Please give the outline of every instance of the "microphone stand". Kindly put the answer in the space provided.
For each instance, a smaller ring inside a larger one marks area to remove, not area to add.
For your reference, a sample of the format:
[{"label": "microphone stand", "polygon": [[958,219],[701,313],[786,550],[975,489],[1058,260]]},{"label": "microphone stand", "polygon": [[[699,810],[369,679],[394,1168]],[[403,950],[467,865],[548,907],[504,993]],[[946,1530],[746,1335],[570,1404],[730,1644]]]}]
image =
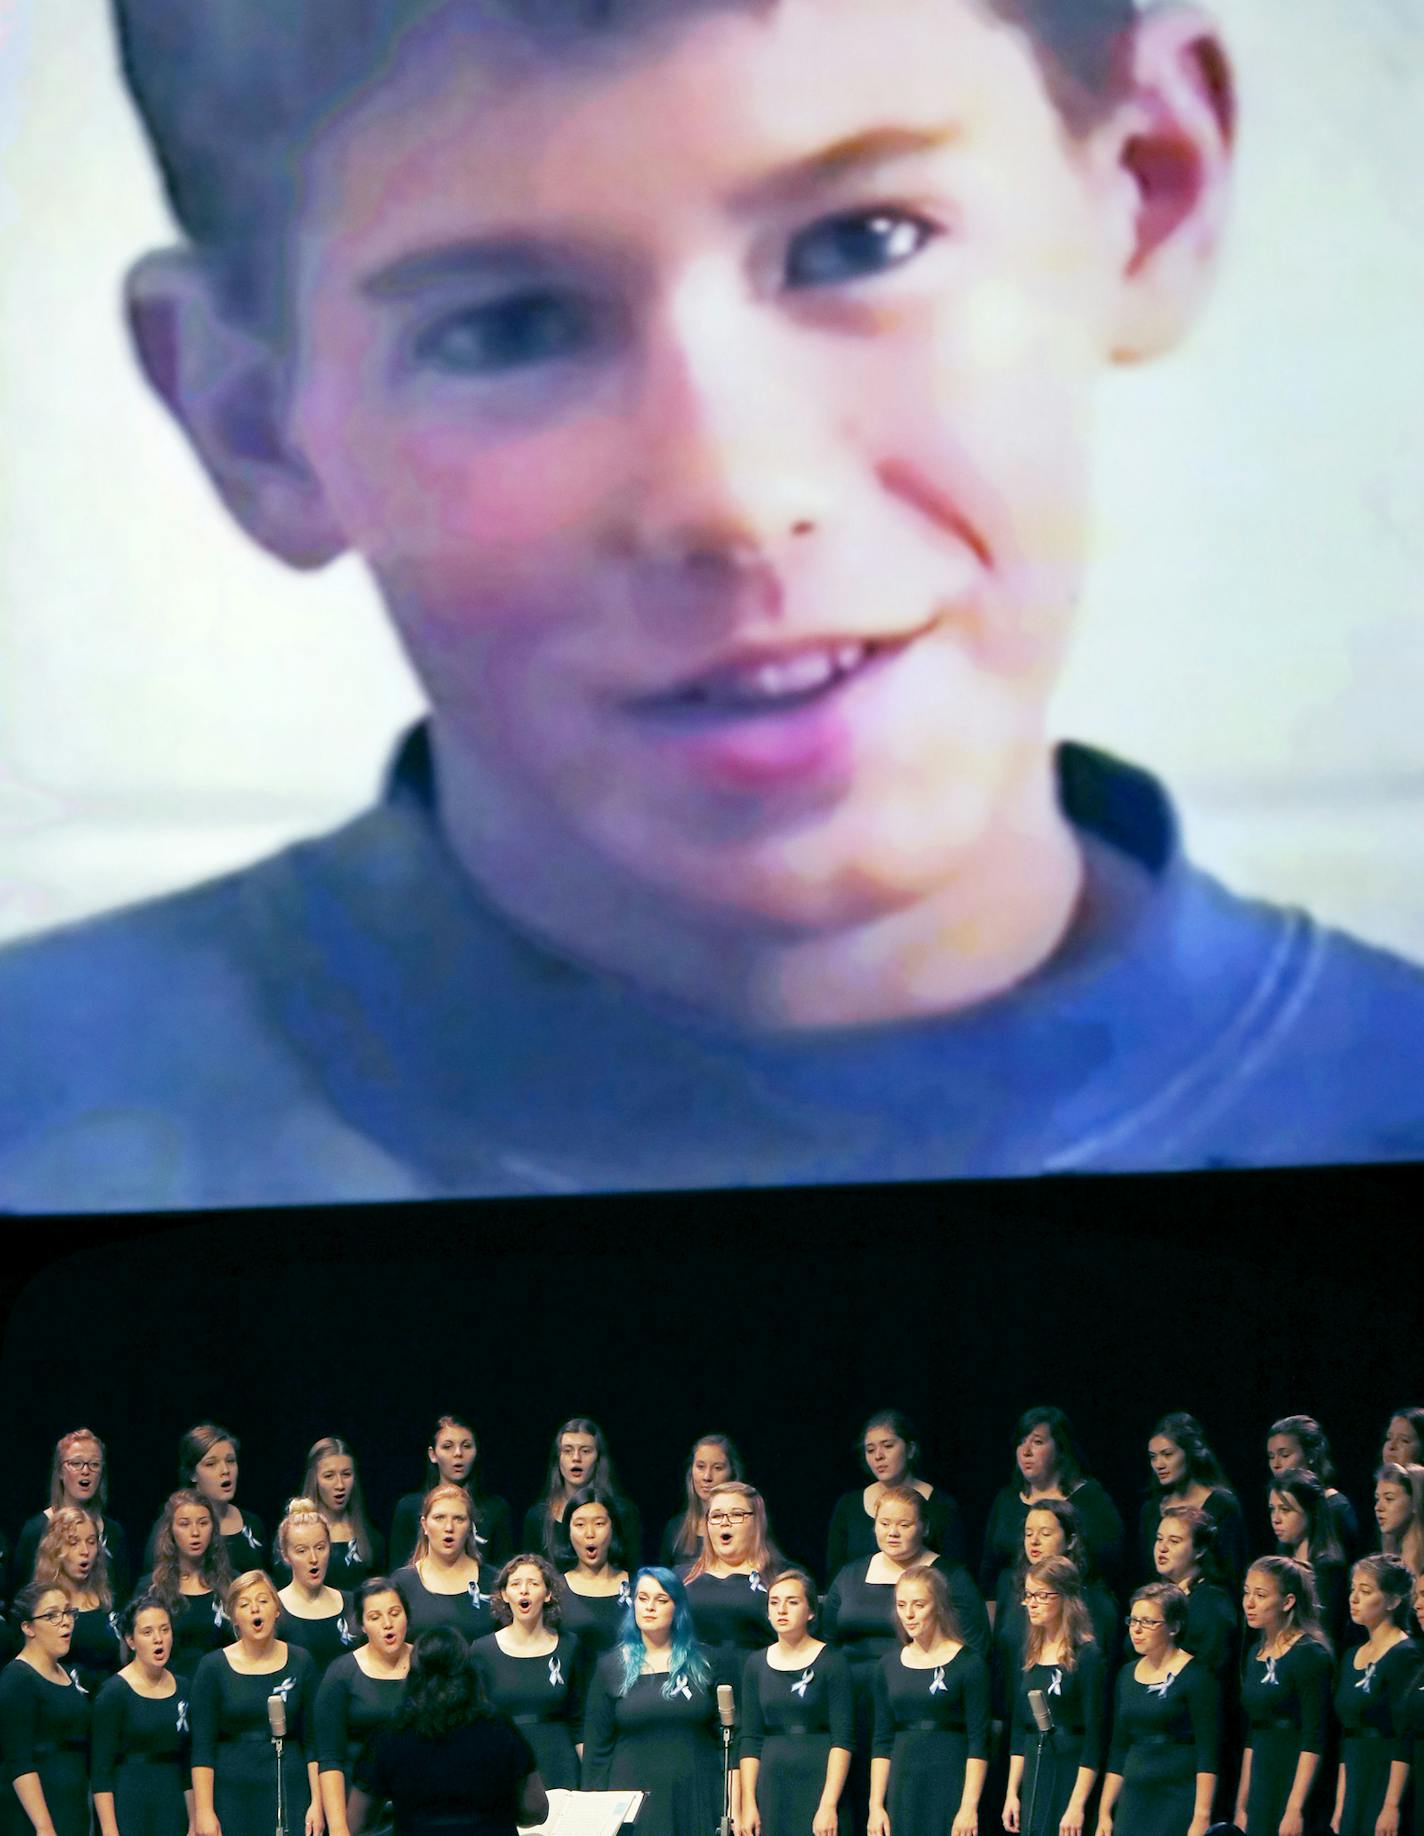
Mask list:
[{"label": "microphone stand", "polygon": [[723,1799],[723,1813],[718,1825],[718,1836],[732,1836],[733,1826],[731,1803],[731,1786],[730,1753],[732,1730],[731,1725],[723,1724],[721,1728],[722,1747]]},{"label": "microphone stand", "polygon": [[285,1816],[284,1787],[282,1761],[284,1742],[282,1736],[272,1735],[276,1756],[276,1815],[275,1836],[287,1836]]},{"label": "microphone stand", "polygon": [[1034,1836],[1036,1806],[1045,1747],[1050,1731],[1041,1727],[1036,1730],[1036,1750],[1034,1772],[1029,1795],[1027,1817],[1022,1826],[1022,1836]]}]

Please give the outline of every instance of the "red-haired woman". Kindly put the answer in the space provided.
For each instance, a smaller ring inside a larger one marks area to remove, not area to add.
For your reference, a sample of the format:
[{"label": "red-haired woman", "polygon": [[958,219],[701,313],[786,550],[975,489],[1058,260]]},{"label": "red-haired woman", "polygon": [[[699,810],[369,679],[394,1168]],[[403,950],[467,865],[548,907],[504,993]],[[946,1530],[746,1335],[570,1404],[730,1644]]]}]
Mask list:
[{"label": "red-haired woman", "polygon": [[[1057,1555],[1031,1564],[1023,1581],[1027,1632],[1012,1697],[1009,1779],[1002,1817],[1004,1830],[1024,1832],[1024,1836],[1080,1836],[1085,1826],[1087,1804],[1102,1765],[1106,1723],[1107,1672],[1104,1654],[1095,1636],[1082,1580],[1073,1563]],[[1049,1734],[1041,1740],[1030,1697],[1039,1691],[1053,1719]]]},{"label": "red-haired woman", "polygon": [[453,1626],[471,1643],[494,1629],[490,1590],[475,1533],[474,1510],[470,1496],[461,1485],[441,1483],[425,1494],[412,1563],[394,1573],[407,1604],[412,1643],[423,1632],[441,1625]]},{"label": "red-haired woman", "polygon": [[38,1545],[56,1509],[67,1506],[87,1510],[94,1519],[116,1597],[125,1599],[132,1578],[127,1537],[122,1525],[107,1515],[108,1479],[106,1450],[101,1440],[87,1428],[79,1428],[61,1437],[54,1447],[47,1508],[28,1519],[21,1529],[16,1544],[13,1572],[17,1582],[27,1581],[33,1573]]},{"label": "red-haired woman", "polygon": [[765,1647],[773,1639],[766,1612],[767,1590],[782,1562],[769,1536],[764,1501],[757,1489],[744,1482],[727,1481],[708,1498],[705,1538],[701,1552],[682,1577],[698,1640],[710,1654],[725,1659],[740,1671],[741,1653]]},{"label": "red-haired woman", "polygon": [[141,1590],[156,1594],[168,1608],[174,1636],[172,1663],[176,1672],[192,1678],[202,1657],[231,1641],[232,1630],[224,1605],[231,1578],[226,1545],[216,1533],[216,1511],[210,1500],[194,1489],[182,1489],[169,1495],[154,1537],[155,1562],[152,1574],[141,1583]]}]

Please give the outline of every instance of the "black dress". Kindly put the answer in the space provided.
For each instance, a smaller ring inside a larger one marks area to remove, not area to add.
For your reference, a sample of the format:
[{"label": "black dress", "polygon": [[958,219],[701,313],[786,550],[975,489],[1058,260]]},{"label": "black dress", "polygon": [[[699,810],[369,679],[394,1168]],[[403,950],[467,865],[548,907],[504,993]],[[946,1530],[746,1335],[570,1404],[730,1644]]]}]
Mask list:
[{"label": "black dress", "polygon": [[338,1613],[315,1618],[305,1618],[292,1614],[280,1601],[275,1637],[303,1649],[312,1657],[319,1679],[337,1658],[366,1642],[350,1600],[344,1597]]},{"label": "black dress", "polygon": [[[1238,1590],[1247,1565],[1247,1534],[1242,1509],[1234,1493],[1227,1488],[1217,1487],[1208,1492],[1201,1509],[1215,1522],[1217,1532],[1215,1549],[1227,1587]],[[1162,1494],[1156,1491],[1144,1500],[1139,1517],[1139,1556],[1142,1575],[1148,1581],[1159,1580],[1154,1557],[1156,1537],[1160,1526]]]},{"label": "black dress", "polygon": [[[100,1547],[108,1556],[110,1586],[116,1602],[127,1601],[132,1575],[128,1539],[122,1525],[104,1513],[100,1519]],[[27,1519],[18,1535],[11,1574],[15,1591],[32,1580],[39,1543],[51,1523],[48,1513],[43,1511]]]},{"label": "black dress", "polygon": [[242,1510],[243,1524],[238,1531],[222,1534],[233,1578],[255,1569],[270,1573],[274,1562],[274,1557],[262,1521],[253,1512]]},{"label": "black dress", "polygon": [[14,1779],[37,1773],[56,1836],[88,1836],[89,1816],[87,1765],[92,1699],[73,1679],[63,1685],[49,1681],[19,1658],[0,1671],[0,1749],[3,1753],[6,1787],[0,1800],[0,1830],[7,1836],[33,1836],[33,1827],[12,1787]]},{"label": "black dress", "polygon": [[184,1794],[189,1787],[190,1693],[188,1680],[177,1674],[172,1693],[159,1699],[138,1694],[123,1677],[113,1676],[100,1689],[93,1707],[91,1790],[112,1793],[119,1836],[185,1836],[190,1824]]},{"label": "black dress", "polygon": [[397,1836],[516,1836],[516,1813],[521,1782],[535,1769],[533,1752],[519,1731],[500,1715],[482,1716],[439,1738],[427,1739],[412,1728],[385,1728],[377,1738],[358,1775],[359,1786],[369,1797],[393,1803]]},{"label": "black dress", "polygon": [[1404,1708],[1421,1663],[1421,1651],[1414,1641],[1406,1637],[1392,1646],[1379,1661],[1357,1667],[1360,1650],[1347,1654],[1340,1663],[1333,1702],[1341,1731],[1341,1765],[1345,1768],[1346,1790],[1338,1836],[1372,1836],[1386,1796],[1392,1762],[1409,1759],[1409,1743],[1403,1727]]},{"label": "black dress", "polygon": [[[194,1677],[201,1659],[211,1651],[222,1648],[233,1641],[233,1630],[218,1593],[210,1591],[199,1595],[179,1594],[168,1606],[174,1641],[169,1668],[190,1678]],[[149,1590],[152,1577],[142,1578],[136,1591],[140,1594]]]},{"label": "black dress", "polygon": [[659,1543],[658,1564],[672,1569],[689,1565],[700,1555],[704,1540],[700,1535],[696,1539],[696,1547],[689,1551],[677,1547],[677,1539],[681,1532],[686,1514],[685,1510],[675,1513],[665,1524]]},{"label": "black dress", "polygon": [[968,1760],[988,1760],[989,1682],[987,1663],[976,1653],[963,1645],[950,1662],[930,1669],[905,1666],[902,1651],[885,1654],[876,1674],[873,1757],[890,1761],[887,1809],[892,1836],[948,1836],[961,1803]]},{"label": "black dress", "polygon": [[1197,1774],[1217,1772],[1218,1702],[1215,1684],[1208,1669],[1193,1659],[1167,1678],[1149,1685],[1135,1680],[1136,1658],[1124,1665],[1117,1680],[1115,1721],[1107,1771],[1121,1776],[1124,1782],[1113,1813],[1116,1836],[1186,1836],[1195,1812]]},{"label": "black dress", "polygon": [[496,1632],[477,1640],[471,1648],[491,1705],[510,1718],[533,1748],[541,1781],[547,1789],[578,1789],[581,1768],[575,1744],[582,1738],[584,1691],[581,1648],[575,1635],[561,1628],[554,1652],[541,1656],[512,1657],[500,1648]]},{"label": "black dress", "polygon": [[423,1632],[438,1626],[452,1626],[471,1643],[494,1630],[490,1593],[483,1590],[492,1577],[483,1564],[477,1578],[458,1594],[449,1595],[432,1592],[425,1587],[414,1565],[398,1569],[391,1579],[398,1580],[408,1607],[408,1638],[413,1642]]},{"label": "black dress", "polygon": [[[864,1487],[843,1494],[837,1501],[829,1524],[825,1573],[833,1576],[850,1561],[875,1554],[878,1548],[874,1533],[874,1517],[864,1508]],[[965,1563],[967,1552],[962,1517],[956,1500],[942,1489],[932,1487],[923,1504],[926,1521],[925,1544],[951,1563]]]},{"label": "black dress", "polygon": [[[1091,1555],[1094,1569],[1111,1586],[1118,1578],[1124,1543],[1124,1526],[1118,1510],[1100,1484],[1092,1478],[1083,1480],[1069,1498],[1077,1516],[1080,1534]],[[1023,1553],[1024,1522],[1032,1505],[1024,1500],[1017,1486],[1005,1486],[995,1496],[986,1528],[978,1582],[985,1597],[996,1596],[998,1575],[1004,1567],[1014,1567]]]},{"label": "black dress", "polygon": [[307,1760],[315,1760],[314,1710],[318,1676],[309,1654],[297,1646],[289,1646],[283,1667],[260,1675],[235,1672],[222,1650],[204,1657],[193,1680],[191,1765],[214,1770],[214,1808],[224,1836],[270,1836],[276,1824],[276,1763],[267,1705],[271,1695],[284,1697],[287,1733],[281,1758],[287,1829],[300,1831],[311,1797]]},{"label": "black dress", "polygon": [[123,1643],[118,1612],[114,1608],[96,1607],[80,1611],[76,1618],[66,1664],[88,1694],[95,1696],[103,1684],[130,1660],[131,1654]]},{"label": "black dress", "polygon": [[720,1576],[704,1573],[685,1583],[687,1603],[692,1614],[698,1640],[708,1651],[720,1654],[739,1673],[745,1652],[766,1648],[775,1639],[767,1614],[767,1582],[759,1571]]},{"label": "black dress", "polygon": [[586,1650],[589,1671],[598,1658],[618,1641],[627,1611],[632,1602],[631,1579],[625,1579],[620,1585],[617,1593],[608,1595],[585,1595],[577,1593],[566,1584],[560,1594],[561,1626],[575,1635]]},{"label": "black dress", "polygon": [[[1092,1643],[1079,1648],[1073,1669],[1054,1664],[1038,1664],[1018,1671],[1013,1698],[1010,1752],[1025,1759],[1020,1789],[1020,1828],[1024,1836],[1056,1836],[1082,1767],[1101,1773],[1106,1733],[1107,1699],[1107,1671],[1101,1649]],[[1027,1697],[1032,1690],[1042,1691],[1054,1725],[1042,1744],[1042,1771],[1039,1767],[1040,1747],[1037,1726]]]},{"label": "black dress", "polygon": [[1411,1766],[1412,1820],[1409,1826],[1413,1836],[1424,1836],[1424,1769],[1424,1708],[1424,1667],[1415,1674],[1406,1694],[1399,1721],[1404,1746],[1403,1757],[1409,1760]]},{"label": "black dress", "polygon": [[348,1792],[358,1773],[361,1760],[384,1727],[391,1725],[405,1698],[407,1678],[373,1680],[360,1666],[354,1650],[334,1660],[319,1684],[315,1707],[316,1748],[319,1771],[342,1773]]},{"label": "black dress", "polygon": [[[474,1499],[476,1537],[479,1544],[482,1570],[488,1567],[493,1576],[512,1553],[512,1524],[509,1506],[503,1496],[492,1495]],[[420,1514],[425,1492],[414,1492],[402,1496],[398,1501],[393,1517],[389,1540],[389,1560],[404,1567],[408,1567],[420,1534]]]},{"label": "black dress", "polygon": [[[1022,1664],[1028,1621],[1022,1599],[1023,1575],[1007,1569],[1000,1572],[992,1638],[991,1675],[993,1712],[996,1719],[1009,1721]],[[1104,1583],[1095,1577],[1084,1584],[1084,1597],[1097,1646],[1105,1671],[1114,1663],[1123,1637],[1120,1605]]]},{"label": "black dress", "polygon": [[[762,1836],[808,1836],[823,1794],[831,1748],[851,1749],[854,1736],[854,1710],[848,1662],[843,1654],[828,1646],[799,1671],[773,1668],[768,1651],[747,1656],[738,1701],[740,1759],[759,1761],[756,1796]],[[851,1812],[843,1797],[837,1814],[840,1836],[850,1836]]]},{"label": "black dress", "polygon": [[[1302,1753],[1313,1753],[1320,1761],[1310,1799],[1323,1801],[1322,1783],[1333,1670],[1329,1651],[1314,1639],[1298,1638],[1279,1658],[1263,1659],[1256,1650],[1248,1655],[1243,1666],[1241,1698],[1245,1722],[1245,1750],[1252,1758],[1246,1812],[1246,1836],[1277,1836]],[[1313,1827],[1307,1808],[1307,1828]]]},{"label": "black dress", "polygon": [[623,1658],[616,1650],[598,1662],[588,1693],[581,1788],[586,1790],[639,1789],[650,1794],[637,1815],[638,1836],[700,1836],[715,1829],[723,1807],[720,1728],[716,1705],[717,1672],[705,1683],[661,1673],[644,1673],[622,1694]]}]

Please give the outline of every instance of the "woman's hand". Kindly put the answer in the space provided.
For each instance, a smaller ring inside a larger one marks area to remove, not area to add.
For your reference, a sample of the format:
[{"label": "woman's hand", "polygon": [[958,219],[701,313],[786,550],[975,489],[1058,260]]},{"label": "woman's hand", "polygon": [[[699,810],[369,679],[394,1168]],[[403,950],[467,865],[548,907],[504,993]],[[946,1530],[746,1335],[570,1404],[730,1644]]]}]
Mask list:
[{"label": "woman's hand", "polygon": [[196,1836],[222,1836],[221,1826],[215,1812],[205,1813],[200,1811],[195,1814],[194,1825]]},{"label": "woman's hand", "polygon": [[1210,1819],[1208,1814],[1195,1814],[1188,1827],[1186,1836],[1205,1836],[1210,1826]]},{"label": "woman's hand", "polygon": [[1112,1814],[1105,1812],[1100,1812],[1094,1836],[1112,1836],[1113,1828]]},{"label": "woman's hand", "polygon": [[1085,1813],[1085,1806],[1075,1800],[1070,1800],[1059,1826],[1059,1836],[1083,1836]]},{"label": "woman's hand", "polygon": [[304,1836],[324,1836],[325,1828],[325,1818],[324,1809],[318,1796],[310,1801],[304,1824]]},{"label": "woman's hand", "polygon": [[1006,1795],[1002,1810],[1002,1822],[1004,1830],[1008,1832],[1019,1832],[1020,1803],[1017,1793],[1010,1791]]},{"label": "woman's hand", "polygon": [[1399,1836],[1400,1816],[1398,1808],[1392,1808],[1387,1805],[1382,1809],[1375,1826],[1375,1836]]},{"label": "woman's hand", "polygon": [[978,1822],[977,1807],[967,1808],[961,1807],[953,1820],[951,1836],[978,1836]]},{"label": "woman's hand", "polygon": [[867,1827],[867,1836],[890,1836],[890,1825],[887,1812],[883,1807],[879,1808],[871,1807]]},{"label": "woman's hand", "polygon": [[813,1820],[812,1831],[814,1836],[836,1836],[839,1826],[837,1805],[823,1800],[818,1805]]},{"label": "woman's hand", "polygon": [[[1304,1820],[1302,1812],[1287,1807],[1282,1818],[1278,1831],[1278,1836],[1304,1836]],[[1245,1807],[1241,1805],[1237,1811],[1234,1821],[1244,1830],[1246,1826]]]},{"label": "woman's hand", "polygon": [[758,1808],[754,1799],[749,1802],[744,1792],[735,1824],[736,1836],[760,1836],[760,1821]]}]

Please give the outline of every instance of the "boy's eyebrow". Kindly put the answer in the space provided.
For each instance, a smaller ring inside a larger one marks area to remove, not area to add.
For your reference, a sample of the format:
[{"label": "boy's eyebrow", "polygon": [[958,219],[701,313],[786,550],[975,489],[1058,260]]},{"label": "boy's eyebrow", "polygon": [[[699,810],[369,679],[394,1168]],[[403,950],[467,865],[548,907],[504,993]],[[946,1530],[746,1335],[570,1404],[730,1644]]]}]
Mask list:
[{"label": "boy's eyebrow", "polygon": [[484,273],[507,276],[511,269],[522,269],[533,278],[548,268],[550,256],[538,237],[516,234],[499,234],[485,237],[463,238],[400,256],[360,280],[359,291],[372,300],[399,300],[447,280],[476,278]]}]

